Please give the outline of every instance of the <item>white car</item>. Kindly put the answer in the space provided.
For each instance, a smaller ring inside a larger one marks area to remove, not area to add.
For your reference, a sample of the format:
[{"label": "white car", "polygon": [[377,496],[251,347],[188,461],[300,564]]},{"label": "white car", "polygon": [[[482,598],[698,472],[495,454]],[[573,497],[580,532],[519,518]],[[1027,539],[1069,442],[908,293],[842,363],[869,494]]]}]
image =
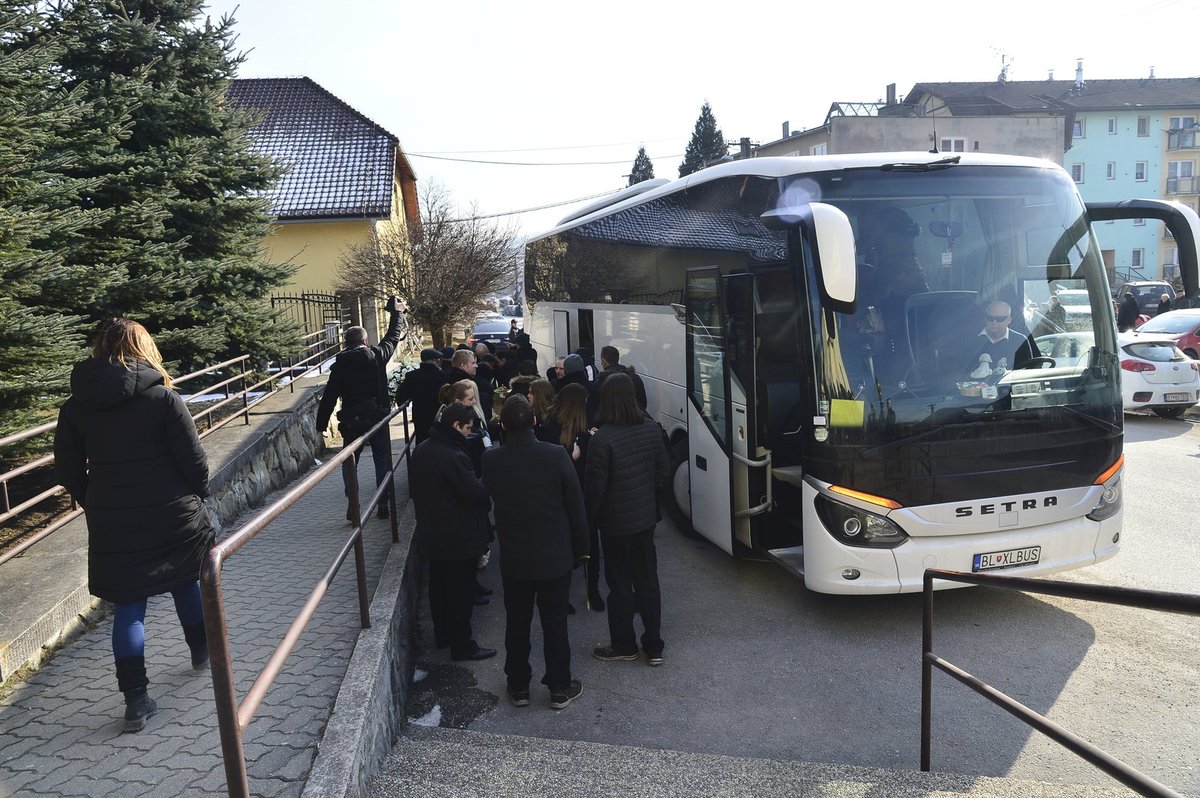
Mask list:
[{"label": "white car", "polygon": [[1056,293],[1066,312],[1066,324],[1067,330],[1092,330],[1092,313],[1090,301],[1087,291],[1083,289],[1062,289]]},{"label": "white car", "polygon": [[1171,337],[1144,333],[1123,333],[1118,338],[1124,410],[1148,409],[1163,418],[1179,418],[1200,399],[1200,365],[1186,356],[1175,344]]}]

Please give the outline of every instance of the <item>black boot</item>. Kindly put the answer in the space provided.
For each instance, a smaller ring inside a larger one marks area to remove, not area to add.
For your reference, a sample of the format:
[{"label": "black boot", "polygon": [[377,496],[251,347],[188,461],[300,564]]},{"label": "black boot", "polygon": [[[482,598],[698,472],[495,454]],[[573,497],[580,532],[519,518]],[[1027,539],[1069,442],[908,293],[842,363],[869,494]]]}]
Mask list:
[{"label": "black boot", "polygon": [[148,718],[154,715],[158,709],[156,702],[147,695],[147,691],[145,687],[136,690],[125,692],[126,709],[124,718],[125,720],[123,732],[128,733],[135,733],[141,731],[145,726]]},{"label": "black boot", "polygon": [[136,732],[144,728],[147,719],[157,711],[157,705],[147,694],[148,680],[146,674],[144,656],[116,658],[115,663],[119,688],[124,695],[126,706],[124,732]]},{"label": "black boot", "polygon": [[589,558],[584,565],[587,599],[587,605],[590,610],[597,612],[605,612],[605,603],[601,595],[599,587],[599,564],[598,559]]},{"label": "black boot", "polygon": [[194,671],[203,671],[209,666],[209,652],[204,623],[182,625],[187,644],[191,652],[191,663]]}]

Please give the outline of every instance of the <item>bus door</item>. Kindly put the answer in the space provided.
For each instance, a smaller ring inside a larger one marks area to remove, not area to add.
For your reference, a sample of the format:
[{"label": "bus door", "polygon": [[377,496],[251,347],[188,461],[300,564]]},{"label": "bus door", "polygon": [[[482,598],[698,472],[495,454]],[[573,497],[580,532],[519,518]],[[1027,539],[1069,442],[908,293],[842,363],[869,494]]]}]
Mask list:
[{"label": "bus door", "polygon": [[716,266],[688,269],[685,294],[686,324],[689,462],[691,523],[695,531],[732,555],[735,538],[746,546],[751,544],[749,516],[766,508],[753,486],[761,483],[761,474],[751,480],[749,470],[761,471],[750,453],[757,454],[756,433],[744,385],[754,386],[753,375],[756,340],[754,322],[756,299],[752,275],[733,275],[722,278]]}]

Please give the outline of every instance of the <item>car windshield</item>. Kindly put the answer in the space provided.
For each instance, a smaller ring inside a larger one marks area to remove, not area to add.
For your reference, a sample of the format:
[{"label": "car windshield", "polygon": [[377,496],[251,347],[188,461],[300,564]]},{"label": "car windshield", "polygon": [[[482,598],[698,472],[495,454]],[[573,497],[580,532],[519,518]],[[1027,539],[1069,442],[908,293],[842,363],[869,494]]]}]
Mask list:
[{"label": "car windshield", "polygon": [[473,333],[508,333],[511,323],[509,320],[489,320],[477,323],[473,329]]},{"label": "car windshield", "polygon": [[1168,362],[1189,360],[1185,354],[1170,342],[1139,341],[1122,346],[1122,351],[1134,357],[1153,362]]},{"label": "car windshield", "polygon": [[1141,332],[1156,332],[1178,334],[1190,332],[1200,323],[1200,316],[1192,314],[1179,314],[1168,312],[1151,319],[1137,329]]}]

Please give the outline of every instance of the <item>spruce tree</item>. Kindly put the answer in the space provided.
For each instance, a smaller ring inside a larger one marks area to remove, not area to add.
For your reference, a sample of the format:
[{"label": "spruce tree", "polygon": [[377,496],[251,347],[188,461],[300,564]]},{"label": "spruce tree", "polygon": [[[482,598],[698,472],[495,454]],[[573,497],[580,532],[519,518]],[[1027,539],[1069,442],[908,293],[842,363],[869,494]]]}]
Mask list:
[{"label": "spruce tree", "polygon": [[685,157],[679,168],[679,176],[682,177],[704,168],[705,164],[719,160],[729,153],[722,131],[718,128],[709,103],[705,101],[695,124],[691,138],[685,151]]},{"label": "spruce tree", "polygon": [[79,234],[83,245],[69,251],[66,265],[87,267],[90,279],[83,285],[62,286],[57,298],[62,306],[95,322],[110,316],[127,316],[147,325],[173,368],[187,370],[241,353],[274,356],[294,348],[294,328],[268,308],[268,293],[285,282],[292,267],[263,262],[261,245],[271,226],[265,194],[280,173],[270,160],[252,150],[245,135],[254,119],[224,103],[226,88],[242,58],[234,49],[231,17],[212,22],[202,16],[203,0],[60,0],[49,7],[49,32],[64,48],[59,61],[65,85],[100,111],[93,124],[123,131],[118,144],[108,153],[80,159],[66,174],[93,184],[82,205],[111,212]]},{"label": "spruce tree", "polygon": [[633,164],[628,184],[630,186],[648,180],[655,178],[652,161],[648,158],[643,145],[639,150]]},{"label": "spruce tree", "polygon": [[88,284],[84,268],[66,263],[80,239],[79,231],[102,222],[109,212],[82,208],[82,199],[92,187],[91,182],[65,174],[84,150],[111,151],[117,140],[113,131],[90,124],[97,110],[63,87],[55,64],[62,51],[53,38],[47,36],[35,3],[0,0],[0,281],[0,436],[53,419],[66,388],[70,365],[83,354],[86,321],[60,302],[64,286]]}]

